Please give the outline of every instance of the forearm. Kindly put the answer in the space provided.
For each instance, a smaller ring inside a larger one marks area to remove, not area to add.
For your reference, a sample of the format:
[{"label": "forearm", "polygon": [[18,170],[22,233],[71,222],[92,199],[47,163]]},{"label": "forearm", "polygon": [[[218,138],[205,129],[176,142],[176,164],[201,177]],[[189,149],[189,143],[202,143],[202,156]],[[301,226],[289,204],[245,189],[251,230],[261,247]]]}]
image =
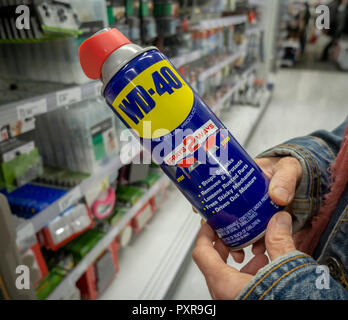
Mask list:
[{"label": "forearm", "polygon": [[348,300],[348,292],[330,276],[326,267],[318,265],[316,261],[309,256],[297,251],[293,251],[276,259],[269,264],[258,271],[253,280],[249,282],[236,299],[241,300],[320,300]]}]

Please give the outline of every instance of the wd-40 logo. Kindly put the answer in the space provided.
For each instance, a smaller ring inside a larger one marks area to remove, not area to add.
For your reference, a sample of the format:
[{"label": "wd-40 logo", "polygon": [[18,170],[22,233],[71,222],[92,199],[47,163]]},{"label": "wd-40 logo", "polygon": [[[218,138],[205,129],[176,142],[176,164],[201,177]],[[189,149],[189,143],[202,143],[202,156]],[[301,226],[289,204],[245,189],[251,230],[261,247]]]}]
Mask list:
[{"label": "wd-40 logo", "polygon": [[[187,117],[192,109],[194,97],[192,91],[182,78],[167,61],[163,60],[151,66],[140,74],[128,84],[116,98],[113,104],[114,108],[124,121],[128,124],[130,128],[134,129],[139,136],[145,138],[157,138],[166,134],[177,128]],[[150,126],[144,127],[145,120],[149,122]]]}]

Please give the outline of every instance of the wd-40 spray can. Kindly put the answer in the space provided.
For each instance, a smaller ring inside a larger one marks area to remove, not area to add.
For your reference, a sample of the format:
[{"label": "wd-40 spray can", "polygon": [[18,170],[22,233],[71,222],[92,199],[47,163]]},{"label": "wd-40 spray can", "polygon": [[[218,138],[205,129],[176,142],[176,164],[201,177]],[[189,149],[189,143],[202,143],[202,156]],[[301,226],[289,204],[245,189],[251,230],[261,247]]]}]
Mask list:
[{"label": "wd-40 spray can", "polygon": [[237,249],[247,246],[263,236],[269,219],[281,208],[272,202],[268,194],[269,179],[240,145],[206,104],[183,78],[166,56],[154,47],[143,48],[132,43],[116,29],[106,28],[82,43],[79,53],[80,63],[86,75],[92,79],[101,79],[103,83],[102,92],[110,108],[138,138],[142,144],[151,154],[153,159],[169,177],[189,201],[196,208],[227,246],[233,249]]}]

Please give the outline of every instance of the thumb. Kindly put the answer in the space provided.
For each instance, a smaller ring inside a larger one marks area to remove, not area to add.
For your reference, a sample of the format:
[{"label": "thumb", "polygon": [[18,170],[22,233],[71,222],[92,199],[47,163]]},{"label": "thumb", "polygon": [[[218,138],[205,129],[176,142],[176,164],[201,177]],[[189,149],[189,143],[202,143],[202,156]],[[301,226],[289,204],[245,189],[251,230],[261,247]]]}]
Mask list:
[{"label": "thumb", "polygon": [[284,211],[281,211],[274,215],[269,222],[267,227],[265,239],[266,249],[270,257],[271,261],[285,254],[296,250],[292,236],[292,219],[290,214]]}]

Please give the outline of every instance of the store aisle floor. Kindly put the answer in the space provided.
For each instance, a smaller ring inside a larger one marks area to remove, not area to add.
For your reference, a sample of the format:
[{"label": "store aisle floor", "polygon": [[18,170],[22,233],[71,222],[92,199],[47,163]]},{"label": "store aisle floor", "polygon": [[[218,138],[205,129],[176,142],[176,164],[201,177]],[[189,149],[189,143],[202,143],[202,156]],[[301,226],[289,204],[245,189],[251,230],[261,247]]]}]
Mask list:
[{"label": "store aisle floor", "polygon": [[[270,104],[267,110],[246,146],[247,151],[254,156],[266,149],[294,137],[308,134],[318,129],[324,129],[331,130],[341,123],[348,114],[348,103],[347,74],[336,72],[330,72],[287,70],[282,70],[274,76],[275,90]],[[206,286],[204,278],[195,264],[188,258],[188,262],[179,277],[179,280],[173,294],[170,298],[175,299],[210,299],[210,295]],[[246,262],[251,258],[250,248],[246,248]],[[238,268],[243,265],[232,264]]]}]

